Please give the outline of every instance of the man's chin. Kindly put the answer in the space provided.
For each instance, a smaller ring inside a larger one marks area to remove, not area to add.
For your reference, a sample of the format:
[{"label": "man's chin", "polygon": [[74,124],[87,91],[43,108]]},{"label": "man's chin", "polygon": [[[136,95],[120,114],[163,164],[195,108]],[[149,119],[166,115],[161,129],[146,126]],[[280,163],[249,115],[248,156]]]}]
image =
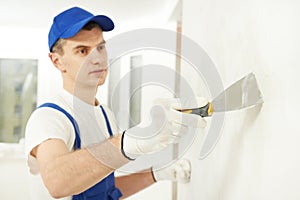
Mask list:
[{"label": "man's chin", "polygon": [[105,80],[102,80],[100,79],[97,84],[98,87],[103,85],[105,82]]}]

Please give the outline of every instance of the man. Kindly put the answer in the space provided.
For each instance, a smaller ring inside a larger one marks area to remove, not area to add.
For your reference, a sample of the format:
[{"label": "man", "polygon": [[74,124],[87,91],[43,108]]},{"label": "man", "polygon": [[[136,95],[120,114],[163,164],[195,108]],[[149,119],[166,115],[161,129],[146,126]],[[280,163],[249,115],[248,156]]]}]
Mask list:
[{"label": "man", "polygon": [[[115,178],[113,172],[136,158],[145,154],[156,152],[164,149],[167,145],[178,141],[182,134],[187,132],[188,127],[205,127],[205,122],[201,117],[181,113],[167,106],[153,108],[151,125],[143,129],[139,127],[134,127],[121,134],[119,134],[114,118],[110,110],[96,99],[97,88],[104,83],[107,75],[108,66],[103,31],[111,31],[114,27],[112,20],[106,16],[100,15],[95,16],[87,11],[77,7],[73,7],[61,13],[55,17],[49,33],[49,57],[54,65],[61,73],[63,81],[63,90],[54,98],[34,111],[29,119],[26,129],[26,152],[31,173],[40,175],[47,192],[36,199],[58,198],[71,199],[114,199],[125,198],[151,185],[156,181],[163,179],[179,180],[188,181],[189,170],[187,162],[182,162],[159,171],[146,170],[142,172]],[[156,132],[155,136],[145,139],[136,138],[132,136],[140,131]],[[177,173],[185,175],[174,177],[175,168]],[[164,120],[163,124],[157,123]]]}]

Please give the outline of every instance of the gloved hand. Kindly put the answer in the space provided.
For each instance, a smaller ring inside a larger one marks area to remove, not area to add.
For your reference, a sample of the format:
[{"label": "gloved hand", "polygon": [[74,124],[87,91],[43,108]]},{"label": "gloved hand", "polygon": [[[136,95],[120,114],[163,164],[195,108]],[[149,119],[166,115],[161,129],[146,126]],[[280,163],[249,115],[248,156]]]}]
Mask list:
[{"label": "gloved hand", "polygon": [[152,170],[153,177],[157,183],[157,181],[165,180],[176,181],[180,183],[187,183],[190,181],[191,171],[191,165],[190,161],[186,159],[183,159],[178,161],[172,165],[162,169],[158,170]]},{"label": "gloved hand", "polygon": [[122,138],[122,150],[124,155],[129,158],[134,159],[140,155],[144,154],[153,153],[157,152],[163,149],[172,143],[177,143],[180,138],[188,132],[189,127],[198,128],[203,128],[206,126],[206,122],[201,116],[192,114],[187,114],[177,111],[177,109],[184,109],[190,106],[196,106],[201,105],[198,103],[204,104],[205,102],[204,98],[199,99],[199,101],[194,99],[190,100],[182,100],[172,98],[174,99],[160,99],[156,101],[150,112],[151,116],[151,124],[148,126],[144,126],[141,124],[131,128],[124,132]]}]

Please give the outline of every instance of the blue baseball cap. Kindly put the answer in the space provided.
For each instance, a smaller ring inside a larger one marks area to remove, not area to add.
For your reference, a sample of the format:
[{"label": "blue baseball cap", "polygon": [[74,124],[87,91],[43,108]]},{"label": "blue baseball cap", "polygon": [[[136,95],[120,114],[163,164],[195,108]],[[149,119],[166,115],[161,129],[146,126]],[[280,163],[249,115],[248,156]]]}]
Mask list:
[{"label": "blue baseball cap", "polygon": [[112,20],[108,17],[104,15],[94,15],[91,13],[81,8],[77,7],[73,7],[69,9],[68,9],[57,15],[54,19],[48,35],[48,42],[50,53],[52,50],[52,48],[59,38],[68,38],[72,37],[78,33],[88,22],[93,21],[95,22],[101,27],[102,31],[110,31],[114,29],[114,24]]}]

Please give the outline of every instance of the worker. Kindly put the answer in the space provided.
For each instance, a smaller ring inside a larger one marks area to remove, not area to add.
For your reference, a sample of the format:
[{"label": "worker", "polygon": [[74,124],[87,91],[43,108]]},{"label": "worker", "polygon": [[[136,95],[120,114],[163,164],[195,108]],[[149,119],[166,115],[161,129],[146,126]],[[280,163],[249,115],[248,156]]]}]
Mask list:
[{"label": "worker", "polygon": [[[143,128],[135,126],[123,132],[119,132],[114,116],[107,106],[101,103],[96,97],[97,90],[105,81],[108,71],[107,54],[103,32],[114,30],[114,23],[109,17],[102,15],[94,15],[86,10],[78,7],[72,7],[62,12],[55,17],[48,36],[49,56],[54,66],[60,71],[63,82],[63,87],[57,95],[41,105],[31,114],[26,127],[25,138],[25,148],[30,172],[43,182],[43,190],[38,190],[39,186],[32,186],[36,192],[36,199],[66,199],[115,200],[127,197],[146,188],[157,181],[168,179],[174,181],[188,182],[190,173],[190,165],[188,160],[180,160],[167,167],[157,170],[146,169],[141,172],[115,177],[116,170],[141,156],[161,151],[171,143],[176,143],[181,137],[187,133],[190,127],[205,127],[205,120],[199,116],[182,113],[164,104],[154,106],[151,112],[152,124]],[[140,130],[149,133],[153,133],[154,137],[142,138],[134,137]]]}]

